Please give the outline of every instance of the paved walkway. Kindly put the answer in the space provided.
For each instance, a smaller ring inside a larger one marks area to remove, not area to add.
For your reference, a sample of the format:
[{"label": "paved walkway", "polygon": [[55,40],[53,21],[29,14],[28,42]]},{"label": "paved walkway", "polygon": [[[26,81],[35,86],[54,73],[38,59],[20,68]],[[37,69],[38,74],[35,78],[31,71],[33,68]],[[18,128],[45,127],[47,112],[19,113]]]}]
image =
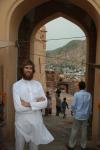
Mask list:
[{"label": "paved walkway", "polygon": [[[52,143],[45,145],[41,145],[39,146],[39,150],[67,150],[66,145],[68,142],[69,137],[71,129],[72,123],[72,117],[70,112],[70,108],[69,111],[67,108],[66,114],[67,112],[67,117],[63,119],[62,114],[59,115],[61,116],[55,116],[55,99],[53,96],[53,115],[49,116],[44,116],[43,119],[44,117],[44,122],[47,127],[49,130],[53,135],[55,139]],[[14,146],[3,142],[3,145],[5,146],[0,145],[0,150],[15,150]],[[100,147],[95,146],[91,141],[88,141],[88,148],[89,146],[88,150],[100,150]],[[73,97],[67,94],[62,93],[62,98],[65,97],[67,97],[67,101],[69,105],[70,106],[73,100]],[[80,150],[79,145],[78,147],[77,145],[76,150]],[[27,145],[25,149],[25,150],[29,150]],[[2,136],[0,135],[0,138]],[[0,132],[1,135],[1,132],[0,130]],[[1,128],[0,129],[1,130]]]},{"label": "paved walkway", "polygon": [[[56,115],[48,116],[44,116],[44,120],[45,124],[54,137],[55,139],[52,143],[45,145],[41,145],[39,146],[39,150],[67,150],[66,145],[68,141],[69,137],[72,124],[72,119],[70,115],[68,115],[64,120],[61,113],[61,115],[59,116],[54,116]],[[2,147],[1,145],[0,150],[15,150],[13,146],[14,145],[10,145],[6,143],[4,143],[4,147]],[[100,150],[100,147],[97,148],[95,145],[93,145],[91,141],[88,141],[88,143],[89,149],[87,150]],[[29,150],[27,145],[25,149],[25,150]],[[80,150],[80,148],[78,147],[76,147],[76,150]]]},{"label": "paved walkway", "polygon": [[[53,135],[55,139],[53,142],[47,145],[41,145],[39,146],[39,150],[67,150],[66,145],[68,142],[69,137],[71,129],[72,123],[72,117],[69,116],[65,119],[63,119],[62,115],[58,116],[60,117],[56,116],[52,115],[54,116],[44,117],[44,121],[47,127],[51,132]],[[88,148],[89,146],[88,150],[100,150],[100,147],[97,148],[91,141],[88,141]],[[78,147],[77,145],[76,150],[80,150],[79,145]]]},{"label": "paved walkway", "polygon": [[59,116],[51,116],[47,117],[44,117],[44,121],[47,127],[53,135],[55,139],[53,142],[47,145],[40,146],[39,150],[67,150],[65,147],[66,144],[68,140],[70,129],[72,122],[70,119],[63,119],[63,117],[61,116],[57,117]]}]

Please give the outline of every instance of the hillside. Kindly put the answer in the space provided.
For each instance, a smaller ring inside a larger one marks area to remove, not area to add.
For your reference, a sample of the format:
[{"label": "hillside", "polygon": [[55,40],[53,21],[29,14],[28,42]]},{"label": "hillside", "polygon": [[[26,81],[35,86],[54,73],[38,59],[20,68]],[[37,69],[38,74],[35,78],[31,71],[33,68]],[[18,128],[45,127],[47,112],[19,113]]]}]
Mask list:
[{"label": "hillside", "polygon": [[46,58],[47,69],[50,69],[51,67],[55,69],[56,66],[57,68],[60,67],[60,68],[71,67],[76,68],[82,65],[82,62],[86,62],[86,41],[84,40],[73,40],[71,41],[67,44],[62,47],[56,49],[51,51],[47,51],[46,53],[47,59]]}]

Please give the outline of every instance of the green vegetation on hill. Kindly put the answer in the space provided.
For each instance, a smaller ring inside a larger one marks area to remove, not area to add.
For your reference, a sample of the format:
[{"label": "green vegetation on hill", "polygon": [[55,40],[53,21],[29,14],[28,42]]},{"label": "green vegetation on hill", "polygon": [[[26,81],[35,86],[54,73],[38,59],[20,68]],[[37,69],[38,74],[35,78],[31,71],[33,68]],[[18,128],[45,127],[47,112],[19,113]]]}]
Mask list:
[{"label": "green vegetation on hill", "polygon": [[81,65],[83,61],[85,64],[86,60],[86,41],[84,40],[73,40],[71,41],[62,47],[60,47],[54,50],[50,51],[46,51],[46,57],[47,55],[46,63],[47,69],[51,68],[52,65],[52,68],[57,68],[57,67],[63,70],[63,68],[69,67],[70,68],[76,68],[76,67]]},{"label": "green vegetation on hill", "polygon": [[48,51],[46,52],[47,56],[54,55],[61,54],[61,53],[66,51],[66,52],[74,49],[78,47],[79,47],[79,45],[84,41],[78,40],[73,40],[71,41],[62,47],[55,49],[51,51]]}]

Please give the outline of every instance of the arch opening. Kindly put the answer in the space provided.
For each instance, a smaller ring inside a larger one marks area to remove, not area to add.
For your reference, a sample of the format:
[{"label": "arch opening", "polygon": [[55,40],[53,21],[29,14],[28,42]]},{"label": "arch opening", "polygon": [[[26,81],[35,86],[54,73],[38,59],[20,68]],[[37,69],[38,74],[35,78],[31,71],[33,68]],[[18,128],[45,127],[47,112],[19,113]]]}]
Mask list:
[{"label": "arch opening", "polygon": [[[87,63],[93,63],[94,65],[95,61],[96,51],[95,52],[96,46],[96,36],[97,36],[95,23],[94,22],[92,19],[85,11],[78,7],[70,3],[68,5],[64,5],[64,3],[54,1],[54,2],[51,1],[46,3],[32,9],[31,10],[26,16],[24,16],[19,28],[18,41],[19,45],[23,46],[19,48],[19,54],[18,65],[19,67],[22,61],[22,56],[20,60],[20,58],[24,53],[24,57],[29,57],[30,55],[30,42],[31,34],[41,27],[43,25],[49,21],[54,19],[58,17],[58,15],[63,17],[64,16],[67,20],[67,18],[73,21],[83,29],[83,30],[86,34],[88,41],[88,54]],[[93,87],[94,84],[90,82],[90,80],[94,81],[94,71],[92,67],[92,70],[90,65],[88,65],[88,81],[87,79],[88,84],[88,88],[93,94]],[[24,44],[23,44],[24,46],[21,45],[20,42],[25,43],[23,42],[28,41]],[[91,73],[92,75],[92,76],[90,75]],[[27,35],[26,33],[27,30]],[[25,45],[25,49],[24,47]],[[26,52],[23,52],[24,51]]]}]

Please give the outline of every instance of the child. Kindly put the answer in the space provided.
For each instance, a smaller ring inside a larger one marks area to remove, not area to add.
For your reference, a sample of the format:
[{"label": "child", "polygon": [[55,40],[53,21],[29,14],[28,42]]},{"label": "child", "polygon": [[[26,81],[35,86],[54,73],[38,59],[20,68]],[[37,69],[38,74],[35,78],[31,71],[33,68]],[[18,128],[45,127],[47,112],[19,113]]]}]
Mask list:
[{"label": "child", "polygon": [[66,102],[66,98],[63,98],[62,107],[63,118],[67,117],[66,116],[65,111],[66,113],[66,106],[69,110],[68,103]]}]

